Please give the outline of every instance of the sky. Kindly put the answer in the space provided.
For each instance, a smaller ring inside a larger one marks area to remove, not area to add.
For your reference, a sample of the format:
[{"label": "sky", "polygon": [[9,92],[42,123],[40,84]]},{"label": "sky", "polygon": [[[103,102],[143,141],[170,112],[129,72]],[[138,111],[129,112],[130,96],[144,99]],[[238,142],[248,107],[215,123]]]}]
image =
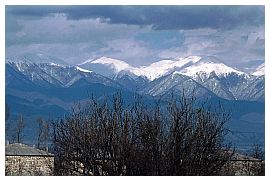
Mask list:
[{"label": "sky", "polygon": [[134,66],[147,65],[153,62],[163,59],[169,59],[194,55],[199,56],[215,56],[227,65],[236,66],[244,66],[265,60],[265,10],[264,6],[253,6],[243,5],[241,6],[6,6],[6,19],[5,23],[6,27],[6,57],[18,56],[27,53],[40,53],[62,59],[70,64],[78,64],[87,60],[105,56],[118,59],[123,60]]}]

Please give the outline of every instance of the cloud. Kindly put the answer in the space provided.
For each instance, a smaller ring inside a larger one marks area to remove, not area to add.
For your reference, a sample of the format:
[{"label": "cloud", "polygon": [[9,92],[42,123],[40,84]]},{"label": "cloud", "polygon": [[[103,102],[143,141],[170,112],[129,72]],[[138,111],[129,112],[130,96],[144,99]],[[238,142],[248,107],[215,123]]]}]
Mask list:
[{"label": "cloud", "polygon": [[65,13],[69,19],[77,20],[84,19],[100,18],[112,24],[121,24],[145,26],[150,25],[156,30],[186,29],[209,28],[216,29],[225,28],[229,29],[237,27],[250,25],[255,26],[264,24],[265,17],[264,16],[264,6],[251,6],[245,5],[247,6],[7,6],[6,13],[18,16],[23,16],[35,18],[39,17],[50,16],[53,14]]},{"label": "cloud", "polygon": [[177,30],[164,30],[162,31],[153,31],[142,33],[137,34],[135,37],[136,40],[140,40],[146,42],[147,45],[156,49],[161,49],[174,47],[179,46],[183,43],[184,38],[183,33]]},{"label": "cloud", "polygon": [[113,25],[103,22],[98,18],[94,19],[72,20],[68,20],[65,14],[59,14],[47,17],[43,17],[39,19],[33,19],[29,20],[21,19],[17,19],[16,24],[20,29],[16,31],[10,31],[8,28],[6,31],[7,37],[6,41],[6,45],[18,44],[41,43],[46,43],[50,44],[55,43],[76,43],[80,42],[99,43],[103,41],[109,41],[109,40],[122,37],[133,36],[135,33],[140,32],[140,28],[138,26],[118,25]]},{"label": "cloud", "polygon": [[59,57],[72,64],[80,63],[90,58],[95,58],[101,56],[107,56],[124,60],[134,65],[146,65],[158,60],[193,55],[205,55],[216,56],[226,63],[233,65],[240,62],[252,60],[263,60],[265,51],[264,18],[264,6],[6,6],[6,55],[11,56],[29,52],[36,53],[41,53]]},{"label": "cloud", "polygon": [[231,30],[222,31],[211,29],[184,30],[184,41],[180,47],[173,47],[169,49],[165,49],[159,52],[159,56],[163,58],[169,58],[179,56],[179,55],[184,56],[194,55],[205,56],[215,56],[228,65],[232,65],[252,60],[264,60],[265,46],[265,40],[264,29],[263,25],[258,27],[245,27],[237,29]]},{"label": "cloud", "polygon": [[100,51],[101,55],[107,55],[113,58],[116,58],[128,61],[131,64],[136,66],[141,65],[146,65],[150,63],[151,62],[155,61],[159,58],[157,55],[157,50],[148,46],[146,42],[133,39],[134,38],[129,38],[127,39],[120,39],[114,40],[107,42],[107,44],[106,48],[105,48]]}]

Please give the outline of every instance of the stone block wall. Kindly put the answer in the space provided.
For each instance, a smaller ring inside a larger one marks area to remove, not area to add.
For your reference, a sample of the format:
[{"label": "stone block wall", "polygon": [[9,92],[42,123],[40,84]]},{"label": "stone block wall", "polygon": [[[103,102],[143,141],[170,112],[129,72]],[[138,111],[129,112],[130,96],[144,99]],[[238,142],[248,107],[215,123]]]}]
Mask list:
[{"label": "stone block wall", "polygon": [[54,161],[54,157],[42,156],[6,156],[5,159],[5,171],[6,175],[53,175]]},{"label": "stone block wall", "polygon": [[264,161],[258,160],[233,160],[226,165],[225,165],[222,171],[223,174],[221,175],[227,175],[244,176],[261,176],[265,175],[265,165]]}]

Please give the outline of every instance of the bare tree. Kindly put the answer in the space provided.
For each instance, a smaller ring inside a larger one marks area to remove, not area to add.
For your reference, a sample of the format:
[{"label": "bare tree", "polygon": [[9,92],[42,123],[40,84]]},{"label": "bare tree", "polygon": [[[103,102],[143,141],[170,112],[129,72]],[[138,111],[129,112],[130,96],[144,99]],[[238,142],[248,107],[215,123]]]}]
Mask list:
[{"label": "bare tree", "polygon": [[264,151],[261,145],[257,144],[254,144],[251,150],[250,156],[254,158],[261,159],[259,160],[264,160]]},{"label": "bare tree", "polygon": [[183,95],[182,99],[178,102],[176,100],[172,100],[169,106],[169,118],[171,121],[168,137],[165,138],[167,145],[165,143],[166,155],[164,159],[166,174],[173,175],[217,175],[220,169],[230,158],[232,154],[230,154],[229,149],[222,145],[226,130],[224,127],[224,123],[230,118],[224,111],[218,112],[217,110],[211,111],[202,106],[196,107],[195,100],[193,99],[188,99]]},{"label": "bare tree", "polygon": [[80,106],[75,110],[66,118],[54,123],[53,130],[53,139],[56,158],[55,163],[55,170],[57,175],[218,175],[220,170],[230,159],[232,155],[230,148],[223,145],[223,140],[226,133],[224,125],[230,116],[221,109],[216,109],[212,110],[202,105],[197,105],[194,99],[187,99],[184,94],[181,100],[172,99],[168,106],[168,111],[161,111],[162,109],[159,104],[154,108],[145,106],[140,96],[137,96],[132,106],[123,108],[123,102],[120,93],[116,93],[111,104],[106,98],[102,104],[92,98],[88,106],[82,109]]},{"label": "bare tree", "polygon": [[19,118],[14,129],[14,131],[13,138],[14,142],[21,143],[23,138],[23,132],[25,125],[23,116],[22,113],[19,117]]},{"label": "bare tree", "polygon": [[7,141],[9,139],[10,131],[10,125],[11,127],[9,118],[10,116],[10,109],[7,103],[5,103],[5,136]]},{"label": "bare tree", "polygon": [[47,145],[49,137],[49,124],[40,117],[37,120],[38,126],[38,130],[37,143],[37,147],[40,148],[43,146],[43,147],[47,147],[49,145]]}]

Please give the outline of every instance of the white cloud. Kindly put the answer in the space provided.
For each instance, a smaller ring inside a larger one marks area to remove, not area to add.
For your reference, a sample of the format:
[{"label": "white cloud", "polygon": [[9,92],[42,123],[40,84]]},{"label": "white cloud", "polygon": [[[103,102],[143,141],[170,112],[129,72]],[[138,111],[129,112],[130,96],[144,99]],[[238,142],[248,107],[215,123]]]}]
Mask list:
[{"label": "white cloud", "polygon": [[226,30],[220,31],[211,29],[207,29],[187,30],[183,31],[185,39],[181,47],[177,47],[169,49],[164,50],[159,53],[159,56],[163,58],[168,57],[173,57],[181,55],[184,56],[194,55],[209,56],[216,56],[226,63],[231,65],[235,63],[253,60],[264,59],[264,49],[265,51],[264,41],[265,37],[264,32],[264,25],[259,27],[242,27],[238,29]]}]

